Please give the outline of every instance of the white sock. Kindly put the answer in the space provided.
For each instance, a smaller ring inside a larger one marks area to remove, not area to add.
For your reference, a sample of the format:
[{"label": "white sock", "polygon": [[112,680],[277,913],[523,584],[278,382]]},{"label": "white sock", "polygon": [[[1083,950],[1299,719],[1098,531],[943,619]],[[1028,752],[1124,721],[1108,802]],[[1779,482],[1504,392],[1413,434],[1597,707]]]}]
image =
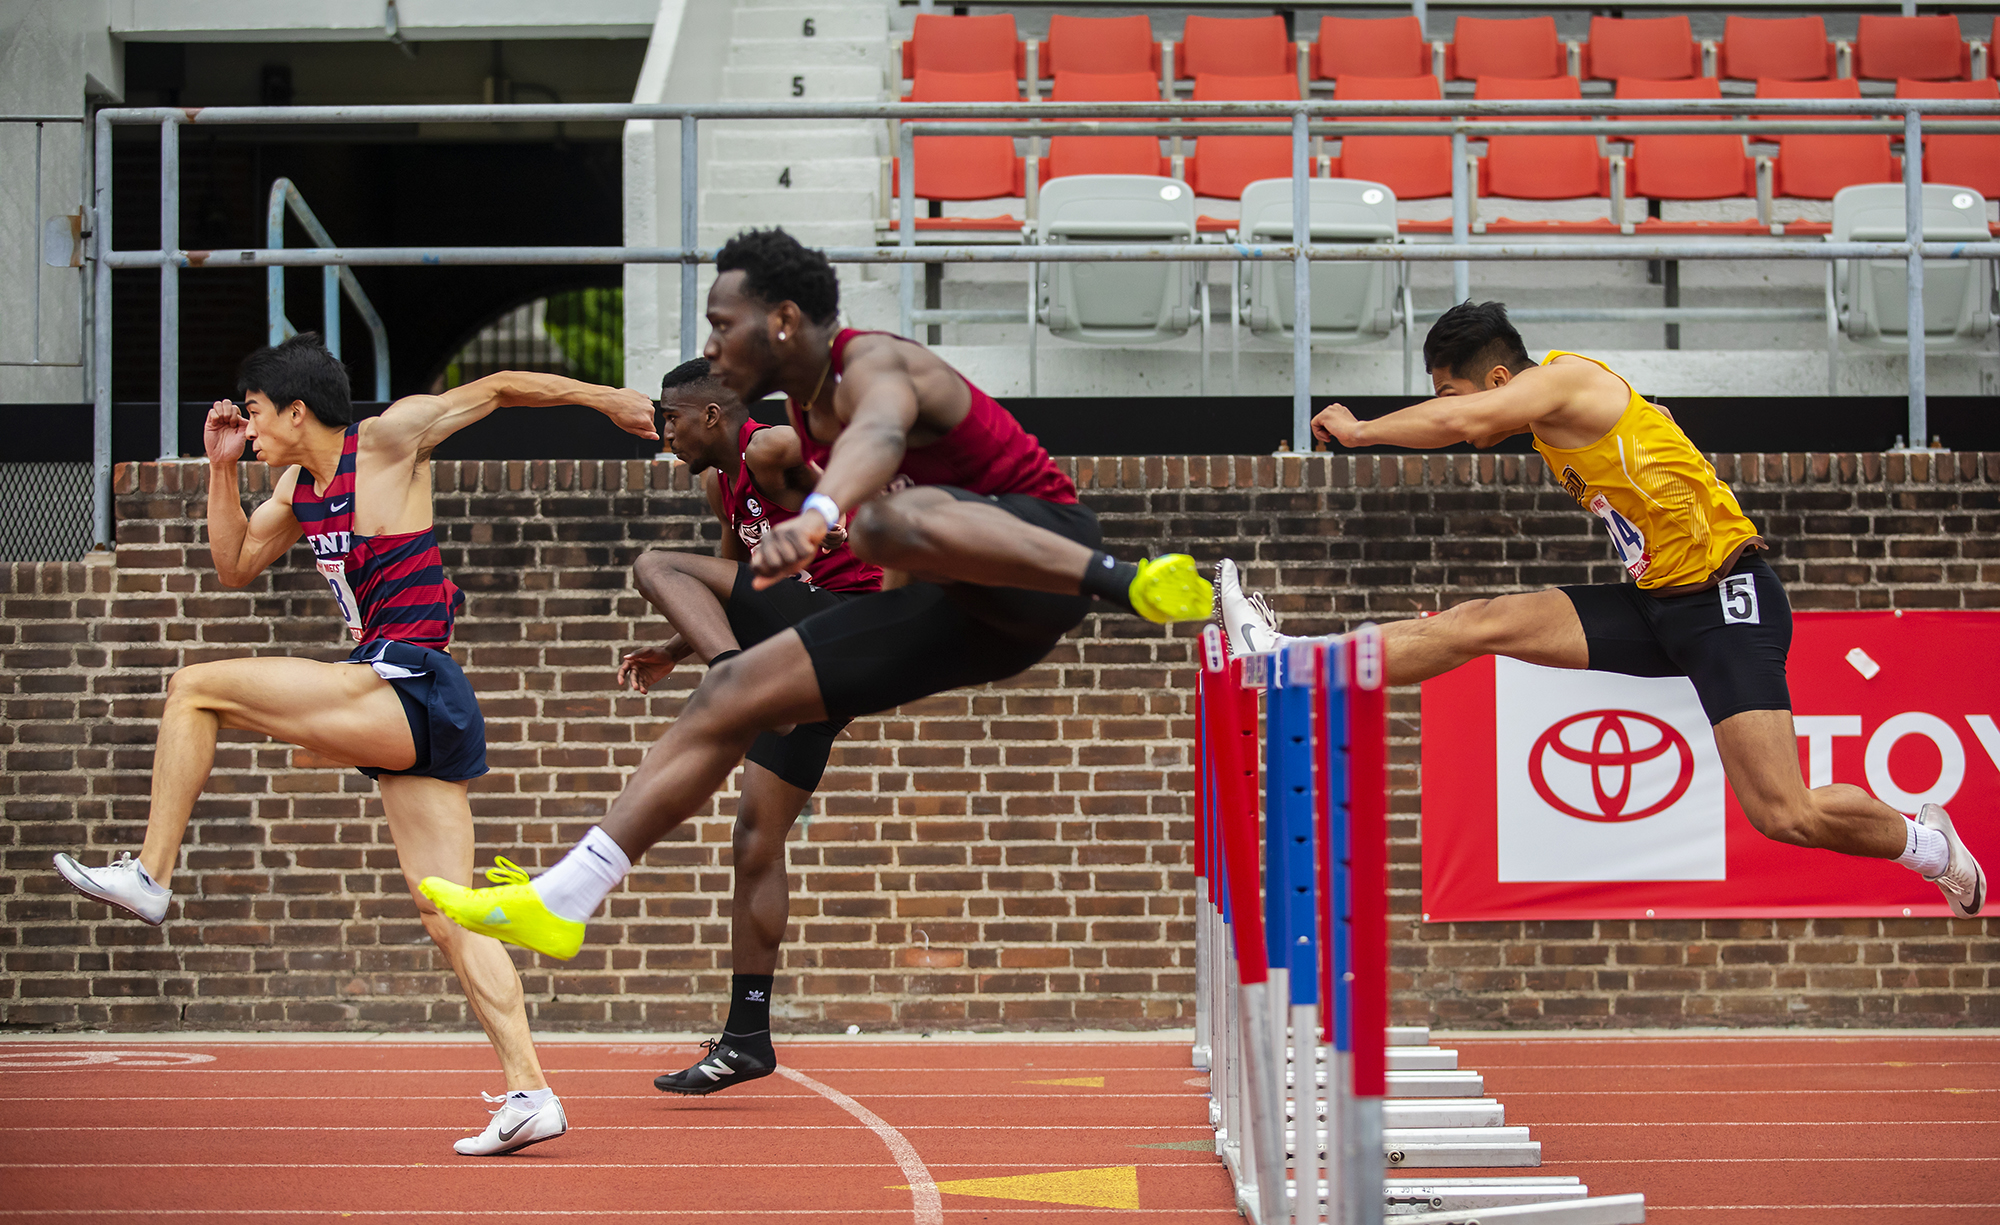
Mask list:
[{"label": "white sock", "polygon": [[552,1089],[546,1087],[536,1090],[521,1090],[511,1091],[508,1095],[509,1103],[526,1110],[536,1110],[547,1104],[554,1095]]},{"label": "white sock", "polygon": [[1943,874],[1949,865],[1949,843],[1942,832],[1912,820],[1906,820],[1906,844],[1903,852],[1897,859],[1898,863],[1917,872],[1928,880]]},{"label": "white sock", "polygon": [[534,887],[543,904],[555,915],[576,922],[586,922],[610,892],[616,888],[631,868],[630,860],[616,843],[598,827],[592,827],[581,841],[554,867],[533,879]]}]

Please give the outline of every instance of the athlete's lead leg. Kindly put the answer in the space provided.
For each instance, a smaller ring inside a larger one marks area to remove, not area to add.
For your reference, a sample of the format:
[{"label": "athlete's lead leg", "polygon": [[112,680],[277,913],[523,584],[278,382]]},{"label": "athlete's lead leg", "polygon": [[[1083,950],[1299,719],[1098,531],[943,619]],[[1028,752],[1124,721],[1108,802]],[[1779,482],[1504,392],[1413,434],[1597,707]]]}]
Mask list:
[{"label": "athlete's lead leg", "polygon": [[1589,666],[1589,646],[1572,600],[1558,588],[1461,603],[1434,616],[1394,621],[1382,626],[1389,685],[1405,685],[1427,680],[1484,655],[1501,655],[1548,667],[1583,669]]}]

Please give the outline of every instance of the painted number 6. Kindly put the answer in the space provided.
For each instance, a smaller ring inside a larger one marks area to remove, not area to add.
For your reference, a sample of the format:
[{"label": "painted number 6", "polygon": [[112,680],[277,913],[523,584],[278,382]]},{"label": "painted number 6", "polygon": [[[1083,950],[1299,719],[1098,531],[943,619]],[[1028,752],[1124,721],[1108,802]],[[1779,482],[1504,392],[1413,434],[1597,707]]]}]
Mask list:
[{"label": "painted number 6", "polygon": [[808,17],[804,19],[802,27],[802,35],[805,37],[813,37],[816,33],[814,18]]}]

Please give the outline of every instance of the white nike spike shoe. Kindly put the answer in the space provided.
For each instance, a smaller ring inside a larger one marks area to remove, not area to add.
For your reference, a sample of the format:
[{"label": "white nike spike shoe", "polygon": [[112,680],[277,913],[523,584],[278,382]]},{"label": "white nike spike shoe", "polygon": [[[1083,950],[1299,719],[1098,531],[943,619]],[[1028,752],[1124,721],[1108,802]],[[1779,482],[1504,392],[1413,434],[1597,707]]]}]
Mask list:
[{"label": "white nike spike shoe", "polygon": [[481,1096],[489,1103],[499,1103],[484,1131],[478,1135],[461,1138],[454,1143],[454,1150],[461,1155],[480,1156],[502,1155],[563,1135],[567,1129],[566,1117],[559,1099],[553,1095],[538,1108],[529,1106],[512,1093],[496,1097],[482,1092]]},{"label": "white nike spike shoe", "polygon": [[54,855],[54,863],[58,872],[71,887],[85,896],[124,909],[152,926],[161,925],[173,895],[171,889],[156,884],[137,859],[128,852],[122,854],[108,866],[101,868],[88,868],[66,852]]},{"label": "white nike spike shoe", "polygon": [[1234,658],[1271,651],[1281,644],[1274,617],[1262,596],[1243,591],[1238,565],[1226,557],[1216,564],[1215,595],[1216,613],[1227,638],[1230,656]]},{"label": "white nike spike shoe", "polygon": [[1924,804],[1917,817],[1918,822],[1943,834],[1949,847],[1947,867],[1939,876],[1928,878],[1940,888],[1955,915],[1968,918],[1980,915],[1986,891],[1986,878],[1980,865],[1956,834],[1953,824],[1945,809],[1937,804]]}]

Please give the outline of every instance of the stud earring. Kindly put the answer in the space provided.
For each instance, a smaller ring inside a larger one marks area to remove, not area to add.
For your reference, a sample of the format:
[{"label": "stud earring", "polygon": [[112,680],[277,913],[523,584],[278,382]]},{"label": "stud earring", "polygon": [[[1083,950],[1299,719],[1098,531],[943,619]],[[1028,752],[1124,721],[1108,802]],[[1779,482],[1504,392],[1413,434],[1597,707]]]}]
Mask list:
[{"label": "stud earring", "polygon": [[777,339],[781,342],[787,340],[787,334],[781,331],[778,335]]}]

